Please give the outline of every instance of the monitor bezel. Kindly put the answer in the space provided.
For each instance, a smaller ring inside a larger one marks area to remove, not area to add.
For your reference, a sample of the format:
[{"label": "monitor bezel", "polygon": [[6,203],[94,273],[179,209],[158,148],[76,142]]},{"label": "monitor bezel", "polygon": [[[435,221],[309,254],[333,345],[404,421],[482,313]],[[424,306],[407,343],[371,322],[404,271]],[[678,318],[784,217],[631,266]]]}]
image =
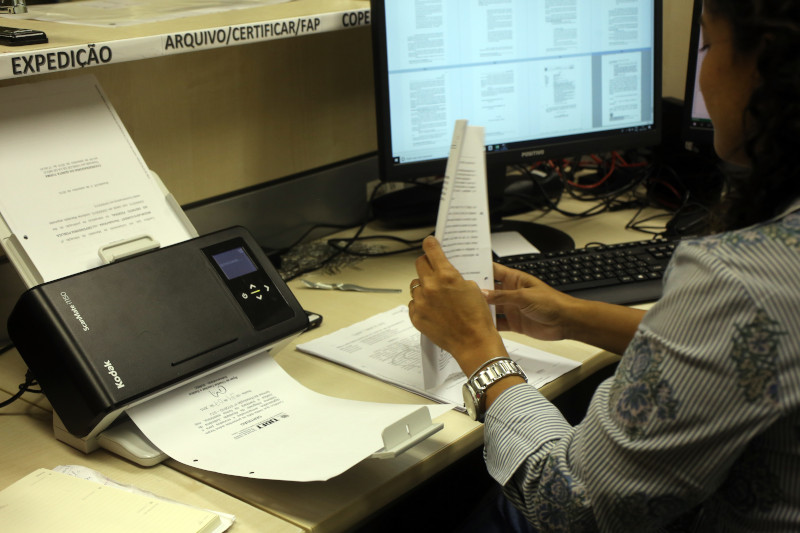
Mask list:
[{"label": "monitor bezel", "polygon": [[702,16],[703,0],[694,0],[693,6],[690,38],[682,116],[681,121],[681,137],[684,143],[690,143],[695,147],[713,147],[714,137],[713,127],[698,127],[693,125],[694,120],[693,113],[695,90],[698,81],[697,77],[701,43],[700,44],[701,28],[700,21]]}]

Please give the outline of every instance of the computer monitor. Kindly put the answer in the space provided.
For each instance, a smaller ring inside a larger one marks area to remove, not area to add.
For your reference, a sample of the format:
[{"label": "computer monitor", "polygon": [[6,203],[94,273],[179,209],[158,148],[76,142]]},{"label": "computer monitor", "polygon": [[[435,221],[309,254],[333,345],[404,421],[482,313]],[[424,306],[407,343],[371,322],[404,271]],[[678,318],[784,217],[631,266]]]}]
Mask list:
[{"label": "computer monitor", "polygon": [[706,231],[713,206],[717,205],[723,192],[730,169],[723,169],[723,165],[714,151],[714,131],[699,84],[699,74],[705,53],[701,51],[703,41],[701,23],[703,0],[694,0],[691,21],[684,99],[682,105],[675,104],[674,115],[674,130],[669,137],[675,139],[674,149],[663,158],[671,170],[671,179],[655,181],[650,191],[650,197],[657,203],[673,211],[673,217],[666,225],[666,232],[672,236],[694,235]]},{"label": "computer monitor", "polygon": [[682,138],[687,147],[692,150],[713,150],[713,128],[707,108],[699,86],[699,75],[704,53],[700,50],[703,42],[700,20],[702,13],[703,0],[695,0],[693,9],[685,91],[682,122]]},{"label": "computer monitor", "polygon": [[[485,128],[488,183],[492,215],[507,214],[507,203],[494,201],[494,195],[517,185],[506,180],[506,166],[655,145],[660,142],[661,116],[661,0],[583,0],[561,1],[499,0],[373,0],[371,4],[380,172],[383,181],[412,182],[443,174],[455,121],[460,118]],[[405,198],[381,203],[376,216],[389,224],[402,225],[409,221],[434,220],[438,199],[436,188],[417,187],[405,191]],[[547,228],[539,228],[525,236],[542,250],[563,247],[563,241],[549,243]]]}]

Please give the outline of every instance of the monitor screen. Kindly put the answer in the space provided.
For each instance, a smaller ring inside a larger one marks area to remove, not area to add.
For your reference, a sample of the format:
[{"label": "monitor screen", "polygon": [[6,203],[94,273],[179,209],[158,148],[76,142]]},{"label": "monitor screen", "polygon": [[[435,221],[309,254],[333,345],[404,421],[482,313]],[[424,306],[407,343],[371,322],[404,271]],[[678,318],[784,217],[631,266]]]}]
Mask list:
[{"label": "monitor screen", "polygon": [[702,0],[694,0],[690,44],[688,60],[682,124],[682,135],[684,142],[688,143],[688,148],[707,148],[713,146],[713,127],[699,85],[699,75],[704,53],[701,49],[703,45],[702,29],[700,23],[702,12]]},{"label": "monitor screen", "polygon": [[379,155],[382,180],[404,181],[443,174],[455,120],[462,119],[485,128],[487,166],[505,165],[659,144],[660,128],[661,72],[661,0],[372,0]]}]

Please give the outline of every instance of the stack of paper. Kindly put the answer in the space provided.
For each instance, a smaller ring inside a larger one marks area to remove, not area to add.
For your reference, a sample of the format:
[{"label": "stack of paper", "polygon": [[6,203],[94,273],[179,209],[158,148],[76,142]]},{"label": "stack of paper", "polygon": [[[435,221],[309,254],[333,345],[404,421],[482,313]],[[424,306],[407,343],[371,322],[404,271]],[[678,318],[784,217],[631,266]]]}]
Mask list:
[{"label": "stack of paper", "polygon": [[34,531],[97,533],[144,531],[151,533],[211,533],[221,525],[220,517],[215,513],[126,491],[50,470],[39,469],[0,492],[0,521],[4,533],[26,533]]},{"label": "stack of paper", "polygon": [[[481,289],[490,290],[494,288],[491,248],[491,240],[484,145],[485,131],[483,127],[468,125],[467,120],[456,120],[445,175],[435,231],[435,236],[440,243],[447,258],[466,280],[474,281]],[[454,373],[459,373],[460,369],[454,358],[423,335],[420,340],[423,387],[427,390],[439,387]]]},{"label": "stack of paper", "polygon": [[97,80],[91,75],[6,87],[0,90],[4,105],[0,107],[0,145],[4,147],[0,180],[0,217],[13,235],[5,235],[0,223],[0,237],[12,261],[17,250],[7,248],[12,241],[20,244],[42,281],[49,281],[103,265],[98,249],[118,241],[146,235],[164,247],[191,238],[193,229],[178,206],[170,204],[171,197],[151,173]]},{"label": "stack of paper", "polygon": [[[298,350],[329,360],[411,391],[435,401],[463,405],[461,388],[466,378],[460,370],[446,377],[442,384],[432,388],[425,388],[422,382],[422,369],[419,363],[421,355],[419,339],[420,335],[411,323],[405,305],[393,309],[309,342],[298,345]],[[510,357],[520,364],[528,376],[531,384],[540,387],[569,371],[580,366],[578,362],[512,341],[504,340]]]}]

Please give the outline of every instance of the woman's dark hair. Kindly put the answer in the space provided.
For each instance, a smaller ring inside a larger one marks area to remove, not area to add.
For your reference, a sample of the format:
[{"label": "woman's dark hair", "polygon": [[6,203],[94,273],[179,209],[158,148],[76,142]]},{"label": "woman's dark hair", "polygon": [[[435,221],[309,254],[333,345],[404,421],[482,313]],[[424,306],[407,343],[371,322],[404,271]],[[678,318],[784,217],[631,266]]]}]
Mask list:
[{"label": "woman's dark hair", "polygon": [[774,216],[800,196],[800,94],[800,0],[705,0],[704,7],[709,14],[723,19],[731,23],[734,51],[743,54],[758,53],[757,65],[760,81],[749,102],[746,120],[748,135],[746,150],[752,164],[751,171],[742,177],[733,178],[731,190],[720,207],[715,229],[735,229],[766,220]]}]

